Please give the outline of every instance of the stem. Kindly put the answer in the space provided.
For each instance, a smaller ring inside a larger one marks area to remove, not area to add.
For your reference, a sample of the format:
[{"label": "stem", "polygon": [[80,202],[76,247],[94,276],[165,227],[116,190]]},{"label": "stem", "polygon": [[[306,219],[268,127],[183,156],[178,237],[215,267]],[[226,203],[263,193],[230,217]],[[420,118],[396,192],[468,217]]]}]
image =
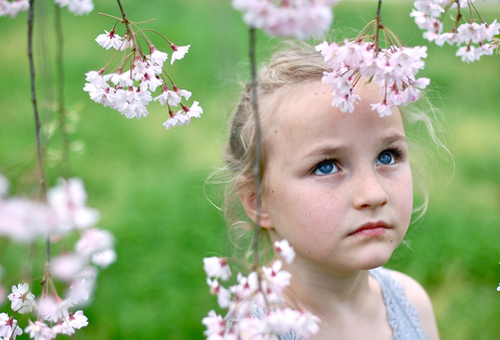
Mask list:
[{"label": "stem", "polygon": [[45,203],[46,200],[46,193],[45,180],[43,166],[41,146],[40,137],[40,130],[41,126],[36,96],[35,81],[35,71],[33,55],[33,39],[34,17],[34,4],[35,0],[30,0],[30,5],[28,17],[28,53],[30,68],[31,92],[31,100],[33,105],[35,118],[36,144],[37,148],[37,152],[39,175],[39,179],[41,187],[42,193],[42,198]]},{"label": "stem", "polygon": [[252,243],[254,267],[255,271],[258,267],[259,263],[259,257],[258,244],[260,231],[261,205],[261,156],[262,139],[257,96],[257,77],[255,55],[256,33],[255,28],[250,28],[249,55],[250,59],[251,77],[250,88],[251,86],[251,100],[255,122],[255,155],[253,169],[255,184],[256,219],[254,225],[254,233]]},{"label": "stem", "polygon": [[56,56],[57,88],[56,94],[57,98],[59,126],[61,130],[62,148],[62,170],[64,178],[68,179],[70,172],[69,147],[69,141],[66,123],[66,114],[64,96],[64,86],[65,80],[63,50],[64,40],[61,19],[61,9],[56,3],[55,8],[55,20],[56,42]]},{"label": "stem", "polygon": [[375,34],[375,51],[376,55],[377,55],[380,49],[379,42],[379,30],[383,27],[381,24],[381,10],[382,0],[379,0],[378,2],[378,6],[376,14],[377,14],[377,16],[375,20],[376,21]]},{"label": "stem", "polygon": [[[38,110],[36,95],[35,76],[36,72],[35,71],[33,55],[33,36],[34,20],[35,0],[29,0],[30,4],[28,18],[28,53],[30,68],[31,92],[31,100],[33,104],[35,119],[36,142],[39,174],[39,178],[43,203],[47,201],[46,189],[44,173],[40,137],[40,131],[41,125]],[[47,235],[46,244],[46,256],[45,271],[48,272],[50,267],[50,237]]]}]

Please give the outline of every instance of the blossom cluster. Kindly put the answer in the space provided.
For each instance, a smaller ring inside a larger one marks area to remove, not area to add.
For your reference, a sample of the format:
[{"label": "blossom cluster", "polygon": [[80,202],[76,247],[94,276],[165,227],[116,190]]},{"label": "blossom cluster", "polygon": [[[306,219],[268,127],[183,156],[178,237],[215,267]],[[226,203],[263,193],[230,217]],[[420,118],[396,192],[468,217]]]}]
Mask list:
[{"label": "blossom cluster", "polygon": [[[62,8],[67,6],[69,12],[79,15],[89,14],[94,8],[93,0],[55,0],[53,1]],[[30,5],[28,0],[15,0],[11,1],[7,0],[0,0],[0,17],[9,15],[12,18],[16,17],[19,13],[28,10]]]},{"label": "blossom cluster", "polygon": [[87,296],[84,300],[88,299],[90,293],[93,292],[97,275],[97,267],[105,268],[115,261],[114,240],[112,233],[94,227],[99,219],[99,212],[86,206],[87,197],[83,183],[80,179],[61,180],[59,185],[49,190],[47,194],[47,203],[40,202],[20,197],[6,197],[8,190],[8,180],[0,174],[0,237],[6,237],[18,242],[28,243],[37,238],[45,238],[50,235],[52,239],[57,239],[73,231],[79,232],[80,237],[75,246],[74,251],[55,256],[51,262],[50,274],[72,286],[67,292],[67,298],[75,304],[83,299],[74,296]]},{"label": "blossom cluster", "polygon": [[[220,284],[218,280],[225,281],[232,275],[226,259],[217,257],[204,258],[204,269],[208,276],[207,281],[211,291],[217,298],[219,306],[229,310],[225,318],[211,310],[202,321],[207,328],[204,333],[209,340],[222,339],[234,340],[243,338],[254,339],[268,339],[277,334],[284,334],[292,332],[305,339],[318,332],[319,328],[319,319],[305,309],[295,310],[285,306],[283,291],[290,285],[291,273],[281,269],[284,263],[280,260],[276,260],[268,267],[264,266],[258,271],[253,271],[247,277],[238,272],[237,283],[228,289]],[[274,244],[274,251],[287,263],[291,263],[295,255],[293,250],[285,239]]]},{"label": "blossom cluster", "polygon": [[414,78],[418,71],[424,67],[423,58],[427,57],[426,46],[413,48],[392,46],[387,49],[377,49],[373,42],[365,42],[361,40],[350,41],[346,40],[340,44],[323,42],[315,47],[321,53],[332,71],[324,73],[323,82],[330,84],[334,97],[331,104],[344,112],[353,112],[355,104],[359,103],[361,98],[356,92],[355,86],[360,81],[374,81],[380,86],[383,99],[381,103],[371,104],[372,110],[376,110],[380,116],[392,115],[394,107],[407,105],[411,102],[418,100],[421,89],[425,88],[431,81],[427,78]]},{"label": "blossom cluster", "polygon": [[[163,126],[168,129],[172,127],[189,124],[192,118],[200,118],[203,111],[198,102],[194,101],[190,107],[182,103],[182,99],[187,100],[191,97],[191,92],[178,88],[163,68],[164,63],[168,58],[168,54],[158,50],[153,44],[149,45],[149,54],[144,54],[140,46],[135,40],[136,34],[128,30],[124,37],[119,36],[114,29],[101,35],[96,38],[97,43],[107,50],[113,48],[124,53],[123,60],[115,72],[105,74],[106,68],[96,71],[91,71],[86,74],[86,82],[84,89],[95,102],[118,111],[127,118],[135,118],[139,119],[148,115],[147,105],[152,101],[159,101],[161,105],[167,105],[170,117],[164,122]],[[177,46],[173,43],[169,43],[173,51],[171,57],[171,64],[178,59],[182,59],[188,51],[190,45],[184,46]],[[133,59],[129,70],[124,70],[125,62],[129,57]],[[153,98],[153,93],[161,88],[161,93]],[[180,110],[176,113],[171,109],[180,105]]]},{"label": "blossom cluster", "polygon": [[[461,57],[462,61],[469,63],[479,59],[484,55],[492,55],[499,46],[500,40],[494,36],[499,35],[500,25],[495,19],[490,25],[483,21],[478,14],[479,23],[474,19],[472,7],[475,0],[416,0],[411,15],[420,29],[425,30],[424,37],[431,42],[434,41],[437,45],[442,46],[446,43],[458,46],[456,56]],[[453,26],[449,31],[443,32],[443,20],[446,16],[446,12],[451,9],[456,9],[457,13],[453,21]],[[472,17],[466,20],[462,13],[464,8],[466,9],[471,8],[470,15]]]},{"label": "blossom cluster", "polygon": [[30,5],[28,0],[15,0],[11,2],[7,0],[0,0],[0,17],[9,15],[12,18],[16,17],[19,13],[28,10]]},{"label": "blossom cluster", "polygon": [[74,313],[69,308],[75,306],[78,300],[86,296],[76,294],[65,300],[47,295],[43,295],[37,304],[34,294],[30,292],[28,283],[24,283],[12,287],[12,292],[8,297],[11,302],[11,309],[15,312],[13,316],[9,317],[8,313],[0,313],[0,339],[16,339],[16,336],[23,334],[23,331],[18,325],[17,320],[13,318],[17,313],[24,314],[37,310],[40,318],[34,322],[29,319],[29,324],[24,331],[30,335],[30,337],[39,340],[52,340],[59,334],[63,334],[71,336],[78,330],[88,325],[88,320],[81,309]]},{"label": "blossom cluster", "polygon": [[267,34],[285,37],[295,37],[299,39],[307,39],[316,36],[320,36],[328,31],[333,20],[333,15],[331,7],[340,0],[279,0],[275,1],[265,0],[232,0],[233,7],[238,10],[244,12],[243,20],[249,27],[263,29]]}]

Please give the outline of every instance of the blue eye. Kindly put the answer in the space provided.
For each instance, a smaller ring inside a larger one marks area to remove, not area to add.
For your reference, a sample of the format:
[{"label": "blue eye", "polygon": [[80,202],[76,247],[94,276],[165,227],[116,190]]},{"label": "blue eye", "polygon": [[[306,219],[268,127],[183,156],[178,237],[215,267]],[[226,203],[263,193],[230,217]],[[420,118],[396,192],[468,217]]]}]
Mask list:
[{"label": "blue eye", "polygon": [[376,163],[376,165],[390,165],[396,163],[396,157],[393,153],[388,151],[383,151],[378,157]]},{"label": "blue eye", "polygon": [[327,160],[322,162],[317,165],[313,172],[313,174],[318,175],[326,175],[338,172],[339,170],[337,166],[333,160]]}]

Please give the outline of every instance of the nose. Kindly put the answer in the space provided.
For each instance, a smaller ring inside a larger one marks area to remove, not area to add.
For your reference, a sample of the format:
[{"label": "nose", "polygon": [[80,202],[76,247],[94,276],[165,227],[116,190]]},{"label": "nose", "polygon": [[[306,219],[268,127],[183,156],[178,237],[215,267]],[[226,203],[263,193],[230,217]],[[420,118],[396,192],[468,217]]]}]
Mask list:
[{"label": "nose", "polygon": [[375,169],[374,169],[364,171],[354,178],[355,190],[353,198],[353,204],[356,209],[375,209],[384,206],[388,203],[389,196],[384,186],[383,179],[380,174],[377,174]]}]

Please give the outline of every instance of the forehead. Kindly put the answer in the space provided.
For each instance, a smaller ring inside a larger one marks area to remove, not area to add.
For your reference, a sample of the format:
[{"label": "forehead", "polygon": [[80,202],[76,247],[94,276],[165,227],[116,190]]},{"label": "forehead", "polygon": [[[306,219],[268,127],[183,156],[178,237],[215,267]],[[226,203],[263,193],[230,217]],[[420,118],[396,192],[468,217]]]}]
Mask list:
[{"label": "forehead", "polygon": [[325,143],[348,144],[358,141],[368,142],[369,138],[386,138],[390,135],[405,135],[401,115],[398,110],[390,116],[380,117],[377,112],[371,110],[371,104],[379,103],[383,99],[379,93],[380,89],[377,85],[371,84],[358,86],[356,90],[361,97],[361,102],[356,105],[353,113],[343,112],[331,105],[333,95],[328,85],[320,82],[316,82],[302,86],[296,86],[285,90],[278,96],[279,100],[269,122],[266,139],[270,142],[268,146],[272,153],[289,151],[297,152],[311,144]]}]

